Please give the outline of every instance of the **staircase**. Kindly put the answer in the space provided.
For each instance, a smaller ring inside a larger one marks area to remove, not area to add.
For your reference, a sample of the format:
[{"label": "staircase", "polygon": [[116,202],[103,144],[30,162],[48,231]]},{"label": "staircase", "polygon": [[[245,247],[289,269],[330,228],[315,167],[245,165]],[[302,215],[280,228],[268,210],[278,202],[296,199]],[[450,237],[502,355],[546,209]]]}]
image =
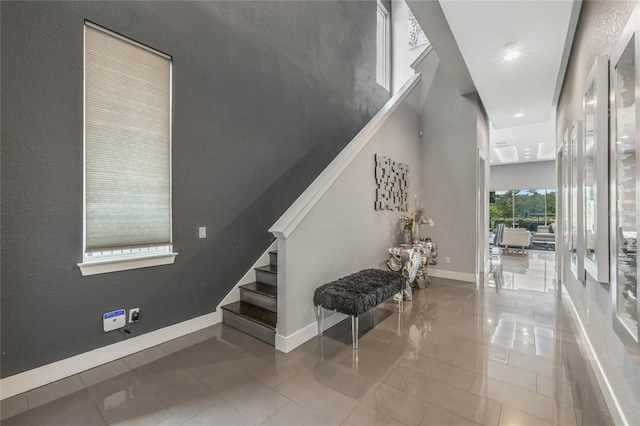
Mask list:
[{"label": "staircase", "polygon": [[239,286],[240,294],[240,301],[223,306],[223,322],[275,347],[275,337],[277,318],[277,251],[269,252],[270,264],[255,268],[256,282]]}]

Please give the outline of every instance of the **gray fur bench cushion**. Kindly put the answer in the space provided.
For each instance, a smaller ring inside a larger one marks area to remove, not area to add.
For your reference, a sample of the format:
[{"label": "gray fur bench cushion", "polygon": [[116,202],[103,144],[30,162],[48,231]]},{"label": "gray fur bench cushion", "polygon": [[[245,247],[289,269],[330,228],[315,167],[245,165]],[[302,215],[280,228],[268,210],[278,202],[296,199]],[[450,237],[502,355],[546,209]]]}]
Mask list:
[{"label": "gray fur bench cushion", "polygon": [[401,274],[396,272],[376,269],[366,269],[318,287],[314,293],[313,302],[315,306],[319,305],[326,309],[332,310],[349,315],[358,316],[383,302],[403,289],[405,285],[405,279]]}]

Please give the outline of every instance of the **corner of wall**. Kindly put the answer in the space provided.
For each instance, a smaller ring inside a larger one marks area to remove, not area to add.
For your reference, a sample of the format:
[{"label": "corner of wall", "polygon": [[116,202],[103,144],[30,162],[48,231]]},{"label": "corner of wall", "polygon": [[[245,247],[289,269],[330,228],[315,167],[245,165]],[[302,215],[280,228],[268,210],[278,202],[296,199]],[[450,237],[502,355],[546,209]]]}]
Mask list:
[{"label": "corner of wall", "polygon": [[[377,152],[410,166],[410,191],[418,193],[422,187],[419,158],[419,114],[416,108],[420,75],[415,75],[405,84],[404,88],[389,101],[381,111],[352,141],[276,223],[269,230],[278,236],[278,248],[283,247],[286,257],[278,269],[278,322],[276,340],[276,349],[287,352],[318,334],[312,295],[318,286],[365,268],[380,267],[388,257],[388,248],[396,244],[399,220],[402,213],[398,211],[378,211],[374,209],[376,192],[375,188],[374,159]],[[344,318],[336,315],[325,318],[327,327]]]},{"label": "corner of wall", "polygon": [[[439,255],[438,271],[462,275],[463,280],[475,281],[476,267],[476,250],[477,228],[474,220],[476,209],[478,131],[479,113],[477,106],[477,94],[460,95],[449,74],[434,51],[415,69],[423,74],[420,98],[420,126],[423,133],[421,144],[421,169],[427,214],[435,220],[435,227],[431,229],[431,237],[438,243]],[[443,263],[446,257],[450,258],[450,263]]]},{"label": "corner of wall", "polygon": [[223,322],[223,312],[221,307],[223,306],[240,300],[240,292],[239,287],[242,285],[248,284],[255,281],[255,273],[254,268],[268,264],[269,264],[269,252],[276,249],[276,241],[273,241],[271,245],[267,249],[247,271],[244,275],[233,287],[223,299],[219,303],[216,308],[216,312],[218,316],[218,322]]}]

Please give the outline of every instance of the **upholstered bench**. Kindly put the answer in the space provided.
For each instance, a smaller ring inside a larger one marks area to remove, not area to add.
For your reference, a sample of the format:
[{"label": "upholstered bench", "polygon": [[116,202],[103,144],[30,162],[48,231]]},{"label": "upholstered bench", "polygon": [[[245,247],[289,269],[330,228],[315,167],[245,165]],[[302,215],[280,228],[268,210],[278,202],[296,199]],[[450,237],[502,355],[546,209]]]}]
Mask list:
[{"label": "upholstered bench", "polygon": [[[323,285],[317,288],[314,293],[313,302],[317,309],[318,329],[318,335],[323,335],[324,309],[331,310],[352,316],[352,332],[353,348],[358,349],[358,317],[391,297],[395,294],[401,292],[405,286],[405,279],[401,273],[376,269],[366,269]],[[403,299],[401,296],[398,301],[400,311],[402,311]]]}]

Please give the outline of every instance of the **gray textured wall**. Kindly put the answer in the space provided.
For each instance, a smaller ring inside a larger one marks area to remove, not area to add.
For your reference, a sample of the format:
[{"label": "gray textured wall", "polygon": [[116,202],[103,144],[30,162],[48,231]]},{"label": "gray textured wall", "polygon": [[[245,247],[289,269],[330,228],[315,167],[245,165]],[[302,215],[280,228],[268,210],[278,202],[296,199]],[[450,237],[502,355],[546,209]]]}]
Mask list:
[{"label": "gray textured wall", "polygon": [[[1,4],[1,136],[2,220],[1,311],[2,378],[125,339],[122,331],[102,333],[101,314],[119,308],[141,307],[141,320],[133,329],[134,336],[215,311],[215,306],[273,240],[267,229],[390,96],[375,84],[375,2],[5,2]],[[83,24],[85,18],[173,56],[174,117],[173,122],[173,230],[175,250],[180,253],[174,265],[82,277],[77,266],[82,254],[82,116]],[[208,226],[208,239],[197,239],[197,226]]]},{"label": "gray textured wall", "polygon": [[491,191],[501,190],[524,189],[536,189],[557,188],[556,177],[555,161],[551,161],[544,161],[499,165],[494,165],[490,167],[490,183],[489,187]]},{"label": "gray textured wall", "polygon": [[[423,73],[421,93],[421,128],[423,132],[422,141],[422,171],[426,215],[434,220],[435,226],[429,229],[429,236],[438,242],[438,265],[431,269],[475,275],[476,255],[475,243],[476,239],[476,187],[476,162],[479,132],[478,123],[480,113],[477,95],[461,96],[454,85],[438,56],[431,52],[415,70]],[[445,257],[451,257],[451,264],[444,263]]]},{"label": "gray textured wall", "polygon": [[[624,413],[631,424],[636,424],[640,418],[640,367],[631,357],[612,328],[612,304],[609,286],[601,285],[588,277],[586,285],[574,279],[567,262],[563,272],[563,283],[570,295],[609,382],[613,387],[616,396]],[[584,1],[582,8],[557,111],[556,136],[557,144],[561,144],[565,129],[578,120],[583,120],[583,86],[597,55],[610,54],[637,2],[607,1]],[[569,263],[569,252],[562,254]]]},{"label": "gray textured wall", "polygon": [[[366,268],[386,268],[389,248],[403,242],[400,221],[402,211],[376,211],[373,207],[375,203],[375,181],[373,171],[375,154],[381,154],[397,162],[409,165],[409,199],[422,191],[420,148],[419,130],[418,91],[417,86],[372,136],[369,141],[308,213],[287,239],[277,243],[280,248],[283,244],[287,253],[286,263],[283,267],[286,283],[293,283],[288,287],[284,298],[286,319],[278,324],[278,334],[287,337],[303,334],[310,325],[315,331],[315,309],[312,302],[314,291],[318,286]],[[315,262],[304,262],[312,258]]]}]

